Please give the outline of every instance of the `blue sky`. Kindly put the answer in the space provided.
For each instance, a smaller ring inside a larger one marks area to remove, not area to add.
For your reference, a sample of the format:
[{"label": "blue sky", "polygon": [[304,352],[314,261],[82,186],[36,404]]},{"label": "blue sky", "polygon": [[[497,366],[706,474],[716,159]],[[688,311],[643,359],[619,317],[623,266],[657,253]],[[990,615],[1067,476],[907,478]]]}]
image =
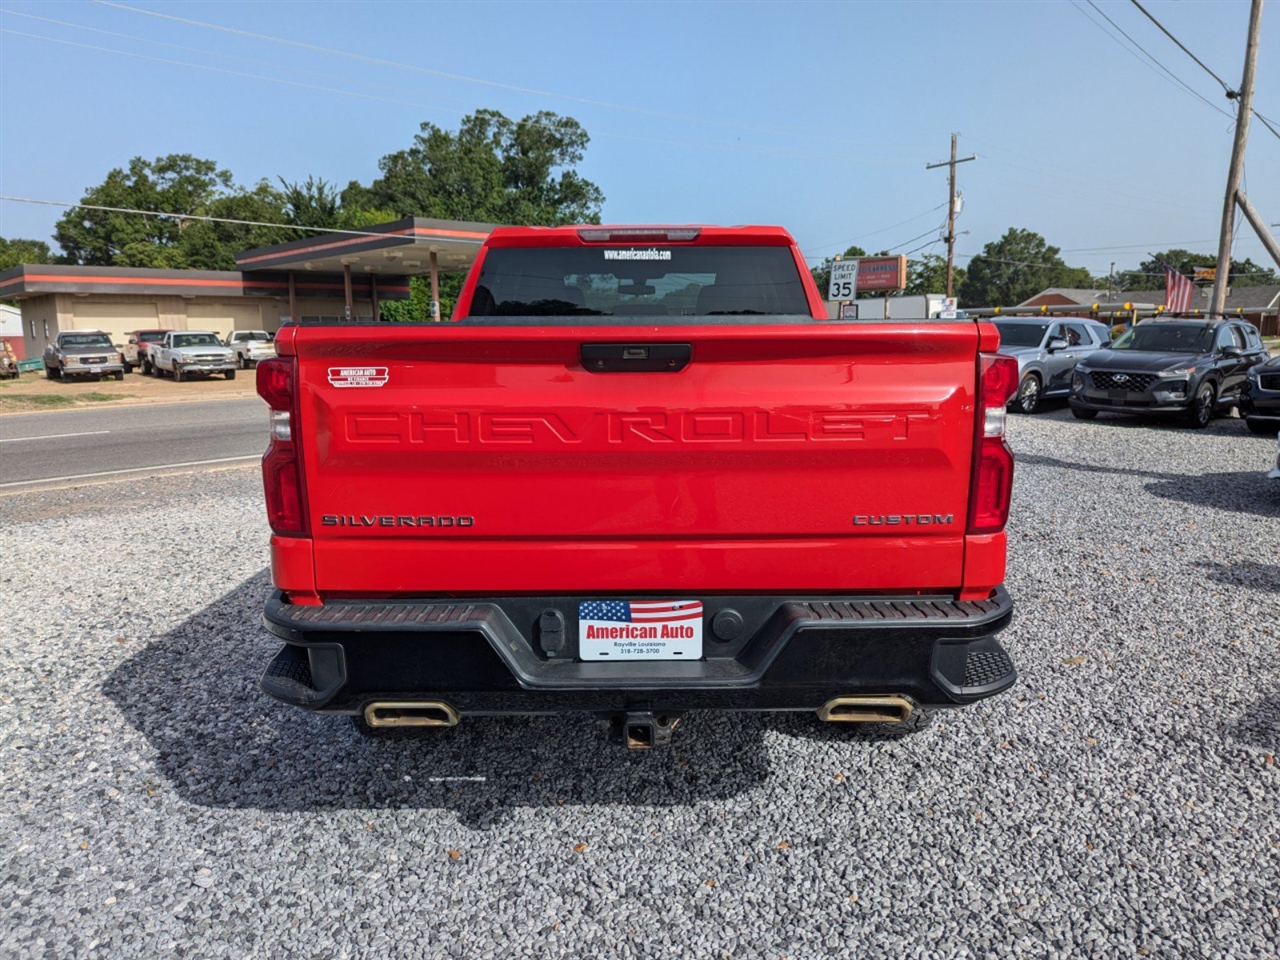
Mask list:
[{"label": "blue sky", "polygon": [[[1221,88],[1126,1],[1119,0],[1020,2],[648,3],[161,3],[125,0],[125,6],[228,28],[217,30],[95,2],[0,1],[2,28],[79,45],[0,32],[0,194],[71,201],[131,157],[185,152],[215,159],[244,183],[267,177],[371,180],[380,156],[408,145],[423,119],[449,128],[478,107],[496,108],[515,118],[544,108],[578,118],[593,138],[580,172],[603,187],[606,222],[782,223],[815,259],[853,244],[905,253],[937,239],[945,213],[945,171],[924,168],[946,157],[951,131],[960,132],[960,155],[980,155],[958,169],[966,204],[957,225],[959,264],[1011,226],[1034,229],[1063,250],[1064,259],[1099,274],[1136,265],[1146,252],[1179,245],[1214,257],[1233,121],[1185,91],[1120,38],[1106,16],[1214,107],[1229,109]],[[1248,0],[1144,0],[1144,5],[1232,87],[1241,81]],[[1254,121],[1246,163],[1247,192],[1269,223],[1280,222],[1280,140]],[[1280,130],[1280,1],[1265,8],[1254,106]],[[0,235],[49,238],[59,209],[0,202]],[[1265,252],[1246,224],[1240,230],[1236,254],[1266,263]],[[245,32],[310,46],[290,46]],[[920,252],[946,252],[939,242]]]}]

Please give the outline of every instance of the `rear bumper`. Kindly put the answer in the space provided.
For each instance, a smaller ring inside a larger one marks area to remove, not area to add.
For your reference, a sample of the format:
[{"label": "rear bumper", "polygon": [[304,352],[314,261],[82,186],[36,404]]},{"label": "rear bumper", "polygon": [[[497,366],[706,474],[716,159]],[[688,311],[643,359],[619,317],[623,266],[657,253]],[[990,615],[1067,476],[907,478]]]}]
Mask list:
[{"label": "rear bumper", "polygon": [[[263,624],[286,643],[263,674],[262,689],[274,698],[311,710],[354,715],[376,701],[439,701],[461,715],[709,709],[734,710],[817,710],[837,697],[894,695],[924,707],[958,706],[1006,691],[1017,680],[1013,664],[995,636],[1012,620],[1013,603],[1001,587],[989,600],[961,602],[946,598],[872,598],[704,597],[707,620],[704,658],[696,662],[583,662],[576,658],[577,597],[522,597],[448,601],[392,602],[344,601],[318,606],[291,606],[278,591],[267,602]],[[739,613],[744,628],[732,641],[717,640],[709,622],[726,609]]]}]

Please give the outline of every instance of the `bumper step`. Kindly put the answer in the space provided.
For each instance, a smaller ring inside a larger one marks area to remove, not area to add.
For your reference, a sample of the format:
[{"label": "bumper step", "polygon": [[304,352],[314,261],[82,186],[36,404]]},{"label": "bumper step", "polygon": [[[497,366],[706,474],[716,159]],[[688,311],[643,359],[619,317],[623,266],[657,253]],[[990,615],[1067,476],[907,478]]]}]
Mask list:
[{"label": "bumper step", "polygon": [[[1001,589],[990,600],[961,602],[948,598],[811,598],[736,596],[704,597],[707,636],[703,659],[695,661],[584,661],[577,658],[577,597],[509,597],[465,601],[337,601],[321,606],[291,606],[279,592],[268,601],[263,624],[286,643],[261,678],[265,693],[313,711],[356,713],[373,701],[440,700],[461,713],[531,713],[579,710],[613,714],[657,710],[670,714],[689,709],[816,710],[833,699],[871,695],[904,697],[923,706],[961,705],[1000,692],[1017,680],[1012,662],[995,637],[1012,618],[1012,603]],[[741,629],[737,636],[718,636],[710,625],[722,614],[733,614]],[[552,644],[545,633],[549,624],[559,628]]]}]

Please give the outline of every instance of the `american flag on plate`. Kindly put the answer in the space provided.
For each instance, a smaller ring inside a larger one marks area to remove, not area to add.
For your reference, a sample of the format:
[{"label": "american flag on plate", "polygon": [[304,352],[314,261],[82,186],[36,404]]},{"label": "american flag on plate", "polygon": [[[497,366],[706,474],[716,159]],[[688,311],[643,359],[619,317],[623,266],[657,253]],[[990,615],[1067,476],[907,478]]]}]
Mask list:
[{"label": "american flag on plate", "polygon": [[1172,314],[1185,314],[1190,308],[1191,299],[1195,289],[1193,282],[1167,264],[1162,263],[1166,276],[1166,311]]},{"label": "american flag on plate", "polygon": [[631,660],[650,659],[696,660],[702,657],[703,603],[697,600],[608,600],[582,601],[579,605],[579,656],[583,659]]}]

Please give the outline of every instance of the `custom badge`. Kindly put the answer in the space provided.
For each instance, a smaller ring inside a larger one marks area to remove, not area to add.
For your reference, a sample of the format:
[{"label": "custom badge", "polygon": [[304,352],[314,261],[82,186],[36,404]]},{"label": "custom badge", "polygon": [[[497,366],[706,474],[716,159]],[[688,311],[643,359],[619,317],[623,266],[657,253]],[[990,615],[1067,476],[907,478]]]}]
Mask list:
[{"label": "custom badge", "polygon": [[389,381],[389,367],[362,367],[352,366],[350,367],[328,367],[328,380],[331,385],[341,388],[372,387],[382,387]]}]

